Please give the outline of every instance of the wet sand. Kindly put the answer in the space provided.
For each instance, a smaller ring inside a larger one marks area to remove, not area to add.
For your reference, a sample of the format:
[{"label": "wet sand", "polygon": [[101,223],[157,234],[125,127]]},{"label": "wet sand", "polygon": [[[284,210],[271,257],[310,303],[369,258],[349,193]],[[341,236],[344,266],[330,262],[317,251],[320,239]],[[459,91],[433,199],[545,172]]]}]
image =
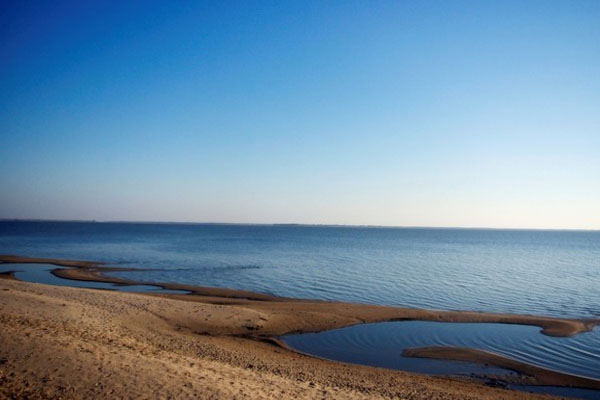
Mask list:
[{"label": "wet sand", "polygon": [[[446,378],[438,378],[327,361],[299,354],[279,346],[271,337],[294,332],[314,332],[367,322],[398,320],[417,320],[460,322],[494,322],[537,325],[548,335],[567,336],[591,330],[599,321],[470,312],[426,310],[283,298],[243,291],[172,284],[159,284],[162,288],[189,290],[192,294],[184,295],[139,293],[135,294],[42,285],[3,279],[0,283],[2,333],[0,371],[1,394],[16,393],[35,395],[73,397],[156,397],[149,391],[162,389],[160,393],[176,397],[225,398],[317,398],[376,398],[402,397],[419,399],[434,398],[543,398],[535,395],[486,387],[479,383]],[[108,277],[102,273],[121,269],[105,266],[95,262],[0,256],[0,261],[14,263],[46,263],[74,268],[54,270],[54,274],[68,279],[95,280],[120,284],[145,284],[149,283]],[[529,384],[548,384],[534,376]]]},{"label": "wet sand", "polygon": [[420,348],[407,349],[403,351],[402,355],[406,357],[414,357],[462,361],[484,363],[503,368],[512,370],[521,373],[517,376],[506,376],[502,379],[508,383],[520,385],[540,385],[573,387],[600,390],[600,381],[598,380],[563,373],[543,368],[508,358],[496,353],[476,349],[456,347],[422,347]]}]

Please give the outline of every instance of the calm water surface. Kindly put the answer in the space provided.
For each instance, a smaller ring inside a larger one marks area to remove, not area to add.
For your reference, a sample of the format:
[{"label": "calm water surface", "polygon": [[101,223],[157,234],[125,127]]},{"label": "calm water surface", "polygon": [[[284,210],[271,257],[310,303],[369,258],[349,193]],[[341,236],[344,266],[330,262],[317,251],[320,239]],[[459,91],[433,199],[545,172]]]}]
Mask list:
[{"label": "calm water surface", "polygon": [[432,308],[524,313],[574,317],[598,317],[600,311],[600,231],[543,231],[452,229],[376,228],[284,226],[90,223],[16,222],[0,221],[0,252],[34,256],[98,260],[127,267],[160,269],[152,271],[118,273],[122,277],[159,282],[164,281],[246,289],[286,296]]},{"label": "calm water surface", "polygon": [[466,363],[449,363],[445,361],[414,358],[401,356],[403,349],[430,346],[470,347],[495,352],[517,360],[564,372],[600,379],[600,329],[567,338],[550,337],[540,333],[540,328],[532,326],[486,323],[447,323],[423,321],[403,321],[366,324],[317,333],[287,335],[282,338],[286,343],[299,350],[325,358],[342,361],[423,373],[442,374],[469,374],[473,372],[490,372]]},{"label": "calm water surface", "polygon": [[[467,347],[490,351],[524,362],[559,371],[592,378],[600,379],[600,328],[569,338],[550,337],[540,333],[540,328],[531,326],[485,323],[446,323],[422,321],[403,321],[365,324],[316,333],[285,335],[281,339],[293,348],[323,358],[339,361],[427,374],[468,376],[472,374],[481,375],[503,375],[514,373],[503,369],[472,363],[420,358],[402,357],[403,349],[431,346]],[[569,396],[587,399],[600,399],[600,391],[575,388],[537,387],[514,386],[515,389],[549,393],[561,396]]]},{"label": "calm water surface", "polygon": [[[186,294],[190,293],[189,291],[165,289],[157,286],[147,285],[119,285],[105,282],[83,281],[63,279],[56,276],[50,272],[58,267],[51,264],[12,264],[9,263],[5,264],[0,264],[0,273],[7,272],[13,272],[16,278],[23,281],[53,285],[86,288],[110,290],[129,292],[144,292],[170,294]],[[71,269],[64,267],[59,267],[63,269]]]}]

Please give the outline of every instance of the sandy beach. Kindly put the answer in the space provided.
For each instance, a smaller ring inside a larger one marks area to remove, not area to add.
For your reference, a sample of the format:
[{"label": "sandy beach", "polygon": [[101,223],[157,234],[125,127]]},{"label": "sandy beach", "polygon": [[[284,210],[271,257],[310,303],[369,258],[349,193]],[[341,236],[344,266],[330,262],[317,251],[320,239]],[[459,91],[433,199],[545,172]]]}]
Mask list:
[{"label": "sandy beach", "polygon": [[250,323],[257,323],[266,319],[261,313],[238,306],[196,303],[143,295],[41,285],[4,279],[0,283],[0,321],[3,328],[0,332],[0,398],[200,398],[207,399],[236,398],[304,398],[373,398],[452,399],[474,398],[497,399],[544,397],[487,387],[481,384],[329,362],[294,353],[268,343],[244,338],[195,333],[193,327],[198,320],[221,331],[227,327],[242,330]]},{"label": "sandy beach", "polygon": [[[486,399],[539,398],[543,396],[490,387],[479,382],[421,375],[327,361],[297,353],[281,345],[274,337],[285,333],[316,331],[370,321],[401,319],[464,321],[526,322],[543,327],[547,334],[567,336],[591,329],[597,321],[571,320],[517,315],[435,311],[291,299],[255,294],[258,298],[247,298],[248,293],[225,289],[209,289],[186,287],[194,293],[189,295],[140,294],[53,286],[17,281],[8,274],[0,282],[0,319],[2,326],[0,345],[0,393],[1,397],[80,398],[150,398],[387,398],[436,399],[482,398]],[[2,262],[47,262],[74,267],[82,280],[86,274],[98,275],[103,267],[94,263],[58,260],[15,258],[4,256]],[[534,370],[527,383],[537,384]],[[571,383],[568,375],[560,377],[565,385]]]}]

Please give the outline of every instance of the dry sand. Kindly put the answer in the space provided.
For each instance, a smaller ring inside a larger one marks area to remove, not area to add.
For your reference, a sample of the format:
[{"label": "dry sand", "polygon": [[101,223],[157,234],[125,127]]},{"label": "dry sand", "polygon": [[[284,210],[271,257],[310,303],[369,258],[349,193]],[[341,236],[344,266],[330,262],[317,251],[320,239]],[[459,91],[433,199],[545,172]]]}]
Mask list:
[{"label": "dry sand", "polygon": [[[420,375],[326,361],[292,352],[264,338],[294,331],[315,331],[367,321],[398,319],[413,319],[502,322],[528,321],[545,329],[546,333],[568,335],[591,329],[596,321],[573,320],[477,313],[446,312],[287,299],[230,290],[188,287],[195,295],[150,295],[52,286],[0,279],[0,398],[107,398],[326,398],[491,399],[546,398],[536,395],[489,387],[477,382]],[[102,272],[102,267],[92,262],[86,265],[70,262],[81,274]],[[14,258],[0,257],[3,261],[14,262]],[[31,262],[49,262],[42,258]]]},{"label": "dry sand", "polygon": [[300,399],[331,398],[395,398],[434,399],[483,398],[487,399],[536,398],[527,394],[486,387],[480,384],[328,362],[296,354],[269,344],[242,338],[194,334],[185,321],[210,320],[217,326],[232,326],[243,328],[250,321],[261,321],[261,313],[238,306],[203,304],[135,294],[33,284],[4,279],[0,284],[0,397],[5,398],[199,398],[203,399],[246,398]]}]

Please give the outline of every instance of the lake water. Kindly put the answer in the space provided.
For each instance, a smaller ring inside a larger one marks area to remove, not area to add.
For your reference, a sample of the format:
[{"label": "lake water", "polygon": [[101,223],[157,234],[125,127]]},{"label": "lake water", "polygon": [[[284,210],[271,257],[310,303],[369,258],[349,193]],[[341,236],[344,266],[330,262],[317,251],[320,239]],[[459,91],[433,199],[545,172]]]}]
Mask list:
[{"label": "lake water", "polygon": [[[562,231],[399,228],[175,224],[16,222],[4,221],[0,224],[0,253],[30,256],[103,261],[111,265],[152,270],[119,272],[117,276],[149,282],[172,282],[244,289],[284,296],[428,308],[520,313],[566,317],[600,317],[600,231]],[[408,359],[389,349],[435,345],[468,346],[496,351],[520,360],[592,377],[600,377],[600,334],[597,330],[571,338],[550,338],[539,333],[539,328],[490,324],[448,324],[442,329],[433,329],[425,321],[405,326],[403,322],[352,327],[301,338],[291,344],[300,348],[308,343],[307,352],[329,358],[429,373],[465,374],[472,367],[444,361]],[[369,356],[358,359],[348,359],[344,352],[357,350]],[[318,349],[327,348],[333,355]]]},{"label": "lake water", "polygon": [[567,317],[600,317],[600,231],[552,231],[388,228],[289,226],[92,223],[23,222],[0,221],[0,252],[31,256],[97,260],[118,266],[156,269],[152,271],[118,273],[124,277],[147,281],[185,283],[245,289],[285,296],[429,308],[521,313]]}]

